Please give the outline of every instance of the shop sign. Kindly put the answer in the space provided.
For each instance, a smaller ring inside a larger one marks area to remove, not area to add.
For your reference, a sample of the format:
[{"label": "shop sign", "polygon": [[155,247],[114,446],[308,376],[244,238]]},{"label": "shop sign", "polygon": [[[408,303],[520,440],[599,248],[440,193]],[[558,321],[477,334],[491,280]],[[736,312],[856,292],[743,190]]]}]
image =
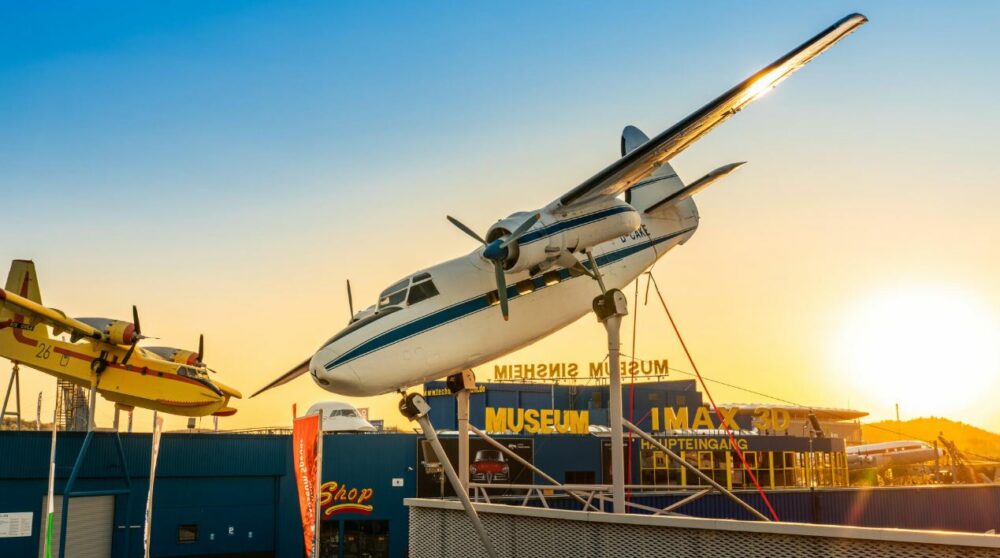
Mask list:
[{"label": "shop sign", "polygon": [[347,513],[356,513],[364,515],[372,514],[373,506],[370,502],[375,492],[372,488],[352,488],[334,481],[329,481],[322,484],[320,495],[320,507],[323,518],[328,518],[336,514]]},{"label": "shop sign", "polygon": [[561,433],[584,434],[589,434],[589,411],[581,411],[544,409],[500,408],[486,407],[486,423],[485,428],[487,432],[505,432],[539,434]]}]

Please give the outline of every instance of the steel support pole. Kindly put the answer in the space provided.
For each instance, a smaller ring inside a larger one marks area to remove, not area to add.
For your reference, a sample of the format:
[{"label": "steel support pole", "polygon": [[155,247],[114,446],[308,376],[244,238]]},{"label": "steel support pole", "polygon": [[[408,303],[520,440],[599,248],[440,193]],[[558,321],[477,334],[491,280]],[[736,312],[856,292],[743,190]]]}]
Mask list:
[{"label": "steel support pole", "polygon": [[458,435],[458,472],[461,485],[467,495],[469,491],[469,477],[470,473],[469,468],[470,461],[469,448],[469,433],[470,393],[470,389],[462,389],[456,393],[457,409]]},{"label": "steel support pole", "polygon": [[625,478],[623,447],[624,441],[621,374],[620,369],[620,336],[621,316],[616,314],[608,317],[603,322],[607,331],[608,341],[609,369],[610,382],[609,389],[609,408],[612,473],[612,512],[617,513],[626,513],[624,484]]},{"label": "steel support pole", "polygon": [[97,391],[96,387],[97,383],[97,374],[94,374],[90,390],[88,421],[88,432],[93,432],[96,427],[96,417],[95,419],[96,409]]},{"label": "steel support pole", "polygon": [[462,484],[440,442],[433,426],[425,413],[415,417],[422,430],[424,435],[434,450],[443,468],[448,479],[460,500],[490,558],[497,558],[497,554],[488,536],[468,495],[468,491]]}]

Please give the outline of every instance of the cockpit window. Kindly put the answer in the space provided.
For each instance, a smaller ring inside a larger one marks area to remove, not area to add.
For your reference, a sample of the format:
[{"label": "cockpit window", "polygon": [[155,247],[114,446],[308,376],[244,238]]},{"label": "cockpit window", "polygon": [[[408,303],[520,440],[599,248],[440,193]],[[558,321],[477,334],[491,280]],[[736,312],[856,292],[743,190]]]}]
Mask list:
[{"label": "cockpit window", "polygon": [[388,306],[394,306],[403,302],[406,298],[406,288],[392,293],[389,293],[381,297],[379,303],[379,307],[382,308]]},{"label": "cockpit window", "polygon": [[429,279],[429,275],[424,274],[427,278],[427,280],[414,284],[410,289],[408,299],[407,301],[410,306],[424,300],[430,298],[439,294],[439,293],[432,281]]},{"label": "cockpit window", "polygon": [[329,414],[329,418],[340,417],[344,417],[355,418],[359,416],[356,411],[352,409],[332,409]]},{"label": "cockpit window", "polygon": [[388,306],[395,306],[401,304],[406,298],[407,287],[409,283],[409,279],[406,279],[395,284],[384,290],[379,297],[378,309]]}]

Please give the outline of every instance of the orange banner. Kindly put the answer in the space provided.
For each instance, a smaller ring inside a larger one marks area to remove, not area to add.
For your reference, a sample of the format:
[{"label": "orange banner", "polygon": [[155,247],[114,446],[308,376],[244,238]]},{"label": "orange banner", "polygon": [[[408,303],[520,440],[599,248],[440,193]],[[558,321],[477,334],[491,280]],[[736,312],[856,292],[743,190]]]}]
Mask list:
[{"label": "orange banner", "polygon": [[318,536],[318,519],[317,514],[320,458],[321,450],[320,427],[320,418],[318,414],[294,419],[293,429],[293,457],[305,545],[305,554],[307,558],[315,558],[318,550],[316,543]]}]

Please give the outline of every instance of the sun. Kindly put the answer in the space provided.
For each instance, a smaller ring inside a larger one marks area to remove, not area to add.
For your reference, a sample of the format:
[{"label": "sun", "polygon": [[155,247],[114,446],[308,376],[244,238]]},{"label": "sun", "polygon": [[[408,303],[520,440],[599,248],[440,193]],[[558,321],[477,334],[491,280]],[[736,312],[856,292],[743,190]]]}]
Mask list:
[{"label": "sun", "polygon": [[987,303],[968,291],[952,285],[918,285],[888,290],[873,294],[848,311],[833,344],[834,365],[866,399],[883,402],[887,407],[898,402],[908,417],[957,415],[957,419],[977,405],[993,405],[991,389],[1000,378],[1000,324]]}]

